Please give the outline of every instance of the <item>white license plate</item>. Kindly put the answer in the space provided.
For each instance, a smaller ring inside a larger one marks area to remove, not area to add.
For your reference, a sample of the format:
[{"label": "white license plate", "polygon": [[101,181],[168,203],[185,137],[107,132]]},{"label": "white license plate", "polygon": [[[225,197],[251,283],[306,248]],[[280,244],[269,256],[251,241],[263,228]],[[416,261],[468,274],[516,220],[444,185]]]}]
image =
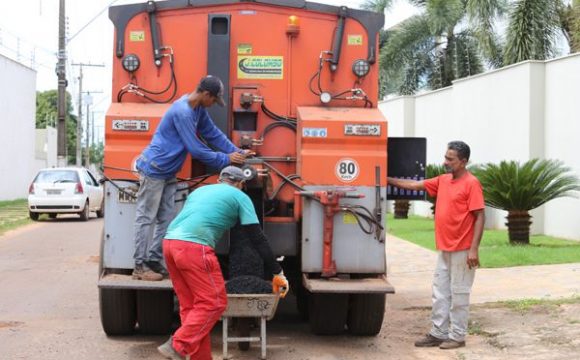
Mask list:
[{"label": "white license plate", "polygon": [[118,191],[118,199],[119,203],[136,203],[136,197],[133,195],[127,192]]},{"label": "white license plate", "polygon": [[46,193],[48,195],[60,195],[62,192],[62,190],[54,190],[52,189],[48,190],[47,188]]}]

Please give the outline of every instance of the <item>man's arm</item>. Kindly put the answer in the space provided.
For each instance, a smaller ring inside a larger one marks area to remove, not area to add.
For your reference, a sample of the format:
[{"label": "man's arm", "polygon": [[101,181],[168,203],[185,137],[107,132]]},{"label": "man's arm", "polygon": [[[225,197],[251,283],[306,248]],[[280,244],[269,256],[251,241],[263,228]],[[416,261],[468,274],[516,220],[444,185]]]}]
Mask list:
[{"label": "man's arm", "polygon": [[479,262],[478,251],[482,236],[484,227],[485,219],[484,209],[472,211],[473,216],[475,216],[474,229],[474,233],[472,241],[471,247],[468,254],[467,263],[470,269],[479,266],[480,264]]},{"label": "man's arm", "polygon": [[411,180],[407,179],[401,179],[389,177],[387,179],[387,183],[390,185],[403,189],[420,191],[421,190],[425,190],[424,181]]}]

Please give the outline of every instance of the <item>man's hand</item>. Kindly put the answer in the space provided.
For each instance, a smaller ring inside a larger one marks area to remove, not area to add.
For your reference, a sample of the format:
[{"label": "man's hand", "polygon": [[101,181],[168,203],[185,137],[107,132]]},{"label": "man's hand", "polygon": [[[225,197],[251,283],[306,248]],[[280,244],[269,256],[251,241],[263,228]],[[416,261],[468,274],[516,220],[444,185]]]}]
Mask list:
[{"label": "man's hand", "polygon": [[246,158],[246,154],[241,153],[237,152],[233,152],[228,155],[229,156],[230,164],[244,164]]},{"label": "man's hand", "polygon": [[478,249],[470,249],[468,254],[467,263],[467,264],[470,270],[471,269],[478,267],[479,267],[480,263],[479,264]]},{"label": "man's hand", "polygon": [[280,274],[274,275],[272,283],[273,289],[273,293],[279,293],[281,298],[285,297],[289,290],[289,284],[283,272],[278,273]]},{"label": "man's hand", "polygon": [[242,153],[245,157],[249,157],[254,156],[257,154],[253,151],[248,149],[244,149],[243,151],[242,149]]}]

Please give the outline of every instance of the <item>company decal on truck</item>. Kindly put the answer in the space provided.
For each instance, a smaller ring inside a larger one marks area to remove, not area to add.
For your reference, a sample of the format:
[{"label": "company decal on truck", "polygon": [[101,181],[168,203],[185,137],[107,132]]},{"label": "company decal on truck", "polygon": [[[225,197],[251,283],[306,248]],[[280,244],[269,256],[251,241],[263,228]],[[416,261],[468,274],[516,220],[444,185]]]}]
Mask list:
[{"label": "company decal on truck", "polygon": [[363,36],[361,35],[350,35],[349,33],[347,40],[347,44],[351,46],[362,46],[363,44]]},{"label": "company decal on truck", "polygon": [[238,56],[238,66],[237,75],[238,79],[283,79],[283,56]]},{"label": "company decal on truck", "polygon": [[352,182],[359,176],[360,170],[358,163],[354,159],[350,158],[341,158],[337,163],[335,169],[335,174],[340,181],[347,182]]},{"label": "company decal on truck", "polygon": [[129,40],[132,42],[141,42],[145,41],[145,32],[143,31],[131,31],[129,36]]}]

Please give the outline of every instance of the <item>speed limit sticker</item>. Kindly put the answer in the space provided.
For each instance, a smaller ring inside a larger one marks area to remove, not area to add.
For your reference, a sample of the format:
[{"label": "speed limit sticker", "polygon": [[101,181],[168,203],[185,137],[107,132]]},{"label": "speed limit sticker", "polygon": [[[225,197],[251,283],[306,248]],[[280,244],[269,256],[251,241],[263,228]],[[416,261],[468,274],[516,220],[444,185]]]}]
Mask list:
[{"label": "speed limit sticker", "polygon": [[343,158],[338,161],[336,165],[335,172],[336,176],[343,182],[351,182],[357,178],[359,174],[360,170],[358,163],[354,159],[348,158]]}]

